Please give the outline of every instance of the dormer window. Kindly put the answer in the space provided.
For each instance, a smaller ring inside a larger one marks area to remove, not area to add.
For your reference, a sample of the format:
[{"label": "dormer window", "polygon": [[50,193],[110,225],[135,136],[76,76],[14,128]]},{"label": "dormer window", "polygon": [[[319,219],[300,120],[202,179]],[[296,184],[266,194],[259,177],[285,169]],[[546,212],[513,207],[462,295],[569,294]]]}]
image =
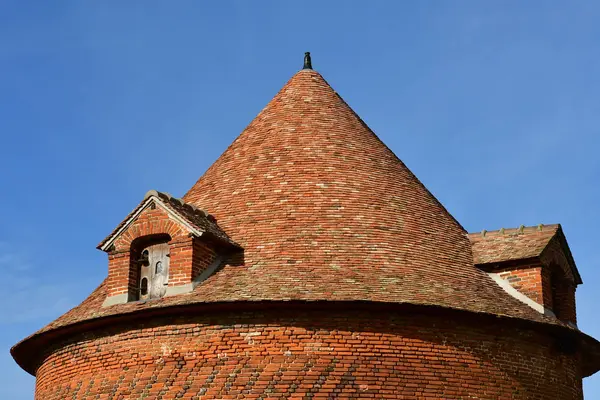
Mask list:
[{"label": "dormer window", "polygon": [[241,249],[217,225],[215,219],[206,212],[182,201],[160,192],[149,191],[144,199],[116,229],[98,247],[109,253],[109,274],[107,282],[107,297],[102,305],[107,306],[140,300],[145,301],[190,292],[196,285],[195,279],[205,279],[206,271],[215,271],[219,264],[218,253]]},{"label": "dormer window", "polygon": [[137,296],[138,300],[145,300],[159,298],[164,296],[167,290],[169,273],[169,247],[168,243],[159,243],[145,247],[141,253],[140,261],[138,264],[139,287]]},{"label": "dormer window", "polygon": [[148,297],[148,279],[147,277],[143,277],[141,280],[140,287],[140,292],[139,297],[140,299],[144,299]]}]

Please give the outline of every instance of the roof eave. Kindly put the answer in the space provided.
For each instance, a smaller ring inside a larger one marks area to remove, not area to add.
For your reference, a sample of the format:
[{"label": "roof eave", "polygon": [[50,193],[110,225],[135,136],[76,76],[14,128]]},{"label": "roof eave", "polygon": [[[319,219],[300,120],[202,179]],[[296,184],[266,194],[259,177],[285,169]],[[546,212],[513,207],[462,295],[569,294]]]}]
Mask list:
[{"label": "roof eave", "polygon": [[[150,315],[154,316],[173,315],[175,310],[187,311],[200,307],[210,307],[214,310],[235,310],[240,311],[241,307],[250,307],[250,309],[281,306],[287,309],[292,305],[299,306],[317,305],[319,308],[325,305],[339,306],[347,310],[349,301],[308,301],[304,300],[274,301],[260,301],[200,303],[145,309],[139,309],[131,312],[100,317],[74,323],[31,335],[13,346],[10,350],[11,355],[17,364],[24,370],[35,377],[38,368],[42,361],[40,357],[40,350],[57,340],[61,340],[68,336],[107,326],[111,326],[120,320],[131,322],[133,318],[146,318]],[[548,333],[554,332],[563,336],[575,338],[582,354],[582,365],[584,378],[600,370],[600,342],[588,335],[576,329],[563,324],[555,324],[505,315],[500,315],[428,304],[398,303],[391,303],[357,300],[352,300],[359,307],[378,307],[398,309],[405,307],[417,307],[425,310],[445,310],[504,319],[518,323],[523,323],[535,327],[544,327]]]}]

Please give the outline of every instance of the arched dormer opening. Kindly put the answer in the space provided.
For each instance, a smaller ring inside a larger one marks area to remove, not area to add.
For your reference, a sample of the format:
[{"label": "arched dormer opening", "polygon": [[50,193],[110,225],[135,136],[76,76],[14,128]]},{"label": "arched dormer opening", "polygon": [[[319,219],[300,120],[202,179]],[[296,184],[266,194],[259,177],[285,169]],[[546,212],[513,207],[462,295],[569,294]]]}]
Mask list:
[{"label": "arched dormer opening", "polygon": [[137,238],[131,243],[130,256],[129,297],[134,300],[149,300],[163,297],[166,293],[169,280],[170,252],[170,245],[171,237],[167,234],[154,234]]}]

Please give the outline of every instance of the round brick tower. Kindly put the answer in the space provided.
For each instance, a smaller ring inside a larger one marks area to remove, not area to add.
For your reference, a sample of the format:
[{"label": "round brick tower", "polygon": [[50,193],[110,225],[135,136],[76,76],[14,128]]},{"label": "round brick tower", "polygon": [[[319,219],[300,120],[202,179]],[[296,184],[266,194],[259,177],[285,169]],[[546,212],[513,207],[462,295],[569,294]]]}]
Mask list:
[{"label": "round brick tower", "polygon": [[308,54],[305,66],[280,91],[181,200],[153,190],[98,247],[108,253],[108,277],[84,302],[12,348],[12,355],[23,369],[36,376],[36,400],[92,399],[582,399],[582,379],[600,369],[600,343],[576,329],[575,287],[582,282],[559,224],[468,234],[436,199],[311,66]]}]

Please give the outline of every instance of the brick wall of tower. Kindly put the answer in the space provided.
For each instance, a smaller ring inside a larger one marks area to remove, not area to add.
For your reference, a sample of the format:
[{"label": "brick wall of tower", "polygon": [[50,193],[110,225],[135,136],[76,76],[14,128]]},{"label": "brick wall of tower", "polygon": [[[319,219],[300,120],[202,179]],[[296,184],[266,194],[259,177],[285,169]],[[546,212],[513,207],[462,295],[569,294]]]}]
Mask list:
[{"label": "brick wall of tower", "polygon": [[351,309],[350,303],[346,311],[321,309],[209,313],[196,311],[190,316],[158,317],[88,332],[83,336],[74,336],[50,349],[37,373],[36,396],[37,400],[88,399],[325,399],[442,399],[582,399],[581,375],[577,355],[556,346],[555,339],[543,333],[516,326],[509,322],[480,316],[475,321],[471,315],[454,312],[447,314],[372,312]]}]

